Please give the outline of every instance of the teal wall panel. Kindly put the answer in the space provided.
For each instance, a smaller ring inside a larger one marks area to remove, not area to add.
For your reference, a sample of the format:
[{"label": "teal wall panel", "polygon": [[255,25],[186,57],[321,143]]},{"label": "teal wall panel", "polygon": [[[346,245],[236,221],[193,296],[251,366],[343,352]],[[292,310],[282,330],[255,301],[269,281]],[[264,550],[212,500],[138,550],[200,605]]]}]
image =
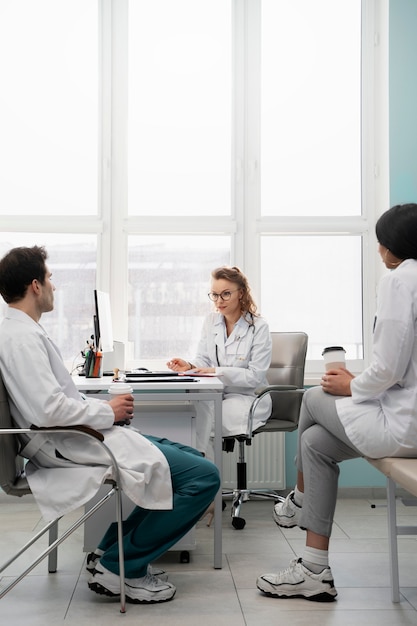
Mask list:
[{"label": "teal wall panel", "polygon": [[389,130],[390,152],[390,205],[417,201],[417,84],[416,64],[417,58],[417,0],[390,0],[389,27]]}]

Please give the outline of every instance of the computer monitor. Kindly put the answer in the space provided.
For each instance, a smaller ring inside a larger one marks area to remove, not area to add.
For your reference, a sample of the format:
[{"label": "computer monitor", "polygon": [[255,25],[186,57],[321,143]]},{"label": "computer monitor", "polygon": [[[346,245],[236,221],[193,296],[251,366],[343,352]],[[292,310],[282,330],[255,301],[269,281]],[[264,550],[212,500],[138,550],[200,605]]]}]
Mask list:
[{"label": "computer monitor", "polygon": [[95,310],[94,321],[94,332],[96,349],[102,352],[113,352],[113,331],[111,313],[110,298],[108,293],[94,289]]}]

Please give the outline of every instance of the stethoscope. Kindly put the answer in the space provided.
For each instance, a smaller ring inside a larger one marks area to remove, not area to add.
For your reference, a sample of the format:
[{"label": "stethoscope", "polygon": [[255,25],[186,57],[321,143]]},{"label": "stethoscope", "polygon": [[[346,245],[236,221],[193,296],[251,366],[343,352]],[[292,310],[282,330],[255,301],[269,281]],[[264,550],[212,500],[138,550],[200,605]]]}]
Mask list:
[{"label": "stethoscope", "polygon": [[[255,331],[254,317],[252,313],[249,313],[251,319],[250,323],[246,318],[246,315],[244,319],[246,320],[249,326],[252,330],[253,336]],[[240,344],[243,338],[243,337],[239,335],[239,336],[235,337],[234,342],[238,342],[236,348],[236,353],[238,352]],[[217,366],[220,367],[220,364],[218,356],[218,346],[216,342],[215,349],[215,350]]]}]

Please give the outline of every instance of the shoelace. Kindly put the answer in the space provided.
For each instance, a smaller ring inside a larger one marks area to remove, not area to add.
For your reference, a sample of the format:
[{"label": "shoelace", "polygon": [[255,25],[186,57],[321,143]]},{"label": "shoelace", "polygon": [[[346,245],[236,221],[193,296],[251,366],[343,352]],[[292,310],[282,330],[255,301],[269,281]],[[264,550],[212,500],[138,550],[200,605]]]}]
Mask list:
[{"label": "shoelace", "polygon": [[[89,571],[94,577],[97,573],[102,574],[104,573],[95,568],[95,564],[99,562],[100,558],[100,555],[93,553],[89,553],[87,557],[87,561],[86,565],[88,569],[89,565],[90,567]],[[156,575],[152,573],[152,566],[148,564],[147,574],[144,583],[146,584],[148,577],[153,577],[156,581],[160,581],[160,583],[164,583],[165,581],[160,579],[158,575],[165,575],[165,572],[162,570]]]},{"label": "shoelace", "polygon": [[143,587],[154,588],[161,585],[162,584],[166,584],[164,583],[154,575],[148,572],[147,573],[142,579],[142,583]]},{"label": "shoelace", "polygon": [[284,570],[280,572],[280,576],[281,578],[287,574],[293,574],[294,569],[296,564],[302,562],[301,558],[297,559],[294,559],[290,562],[289,567],[288,567]]}]

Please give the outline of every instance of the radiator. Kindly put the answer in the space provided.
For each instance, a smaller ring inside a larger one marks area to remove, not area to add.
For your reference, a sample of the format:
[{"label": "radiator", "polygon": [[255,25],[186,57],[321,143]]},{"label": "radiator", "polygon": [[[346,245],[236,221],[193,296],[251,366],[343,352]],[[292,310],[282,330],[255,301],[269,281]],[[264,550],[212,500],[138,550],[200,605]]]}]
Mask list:
[{"label": "radiator", "polygon": [[[245,457],[247,465],[247,478],[248,488],[263,488],[280,490],[285,489],[285,433],[273,432],[271,433],[261,433],[255,436],[250,447],[245,445]],[[238,442],[235,442],[235,450],[231,453],[223,452],[222,463],[223,463],[222,474],[222,488],[228,490],[236,487],[236,464],[238,460]]]}]

